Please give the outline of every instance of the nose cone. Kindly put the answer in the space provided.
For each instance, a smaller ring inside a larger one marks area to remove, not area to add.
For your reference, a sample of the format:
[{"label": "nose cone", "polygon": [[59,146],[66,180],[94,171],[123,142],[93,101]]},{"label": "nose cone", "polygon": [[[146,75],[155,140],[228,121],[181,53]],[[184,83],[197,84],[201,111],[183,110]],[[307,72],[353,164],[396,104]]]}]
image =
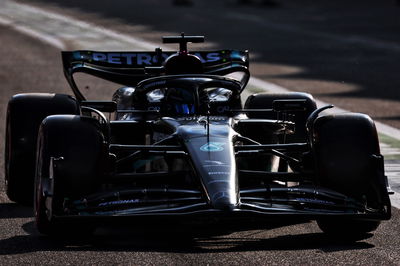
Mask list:
[{"label": "nose cone", "polygon": [[184,140],[184,142],[193,162],[193,164],[204,188],[212,208],[227,211],[235,209],[239,201],[238,179],[233,146],[233,137],[234,133],[230,125],[229,121],[217,121],[209,124],[209,133],[204,127],[198,123],[194,125],[180,127],[178,132]]},{"label": "nose cone", "polygon": [[196,169],[208,196],[211,206],[216,209],[228,211],[234,209],[238,204],[238,180],[237,176],[236,165],[232,143],[229,139],[213,137],[211,142],[208,142],[206,138],[199,138],[191,140],[187,145]]},{"label": "nose cone", "polygon": [[231,211],[236,208],[237,202],[236,198],[233,198],[229,196],[231,195],[224,193],[226,192],[218,192],[211,196],[211,202],[213,206],[213,208],[218,209],[224,211]]}]

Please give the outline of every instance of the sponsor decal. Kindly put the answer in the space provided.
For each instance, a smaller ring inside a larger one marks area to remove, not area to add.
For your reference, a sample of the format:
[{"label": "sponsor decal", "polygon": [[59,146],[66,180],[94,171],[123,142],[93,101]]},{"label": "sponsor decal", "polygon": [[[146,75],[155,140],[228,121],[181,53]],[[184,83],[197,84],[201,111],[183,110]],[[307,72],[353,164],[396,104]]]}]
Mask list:
[{"label": "sponsor decal", "polygon": [[222,171],[224,172],[220,171],[216,171],[212,172],[208,172],[209,175],[229,175],[232,173],[228,172]]},{"label": "sponsor decal", "polygon": [[176,120],[181,121],[192,121],[197,120],[197,117],[179,117],[177,118],[176,119]]},{"label": "sponsor decal", "polygon": [[[112,64],[138,65],[141,66],[150,65],[148,66],[155,64],[153,63],[157,63],[157,56],[152,54],[146,53],[101,53],[97,52],[92,54],[92,58],[94,61],[105,62]],[[163,54],[164,61],[168,56],[167,55]]]},{"label": "sponsor decal", "polygon": [[219,57],[219,53],[208,53],[206,54],[206,58],[203,58],[201,54],[199,53],[194,53],[194,55],[198,57],[201,61],[203,63],[215,62],[221,60],[220,55]]},{"label": "sponsor decal", "polygon": [[110,206],[116,205],[129,204],[138,203],[140,202],[139,199],[133,199],[129,200],[121,200],[115,201],[105,202],[98,204],[99,207]]},{"label": "sponsor decal", "polygon": [[336,203],[329,201],[316,199],[308,198],[296,198],[296,200],[303,202],[307,202],[317,204],[322,204],[333,205]]},{"label": "sponsor decal", "polygon": [[206,152],[214,152],[223,151],[224,149],[224,147],[223,147],[225,143],[217,142],[208,142],[200,147],[200,150]]},{"label": "sponsor decal", "polygon": [[[189,117],[180,117],[176,118],[176,120],[181,121],[197,121],[202,122],[206,120],[207,120],[207,118],[206,116],[202,116],[196,117],[191,116]],[[208,120],[213,121],[224,121],[228,119],[226,117],[214,116],[209,116]]]},{"label": "sponsor decal", "polygon": [[229,106],[218,106],[217,108],[217,112],[220,113],[224,113],[230,110]]},{"label": "sponsor decal", "polygon": [[75,60],[79,60],[83,58],[80,53],[79,51],[75,51],[74,53],[73,51],[73,57]]},{"label": "sponsor decal", "polygon": [[[137,65],[138,66],[151,66],[158,63],[158,56],[153,53],[128,53],[130,52],[124,53],[109,53],[95,52],[91,55],[93,61],[101,62],[105,62],[111,64]],[[221,60],[219,53],[214,52],[210,53],[204,54],[198,53],[194,53],[201,61],[203,63],[215,62]],[[168,58],[171,54],[167,53],[162,53],[161,55],[164,60]],[[81,55],[77,54],[73,54],[75,59],[82,59]]]},{"label": "sponsor decal", "polygon": [[161,107],[159,106],[151,106],[146,109],[149,111],[160,111],[161,109]]}]

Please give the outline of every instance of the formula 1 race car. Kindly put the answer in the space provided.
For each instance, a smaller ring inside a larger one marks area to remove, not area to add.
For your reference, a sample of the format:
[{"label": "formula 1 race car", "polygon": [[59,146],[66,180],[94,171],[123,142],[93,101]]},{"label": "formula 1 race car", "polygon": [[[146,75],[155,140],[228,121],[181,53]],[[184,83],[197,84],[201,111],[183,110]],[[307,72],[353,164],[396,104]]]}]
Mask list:
[{"label": "formula 1 race car", "polygon": [[[180,43],[179,52],[165,52],[158,48],[153,52],[106,52],[84,51],[62,52],[64,71],[75,97],[58,94],[21,94],[13,96],[8,105],[6,144],[6,186],[9,199],[21,203],[33,203],[37,228],[43,234],[59,234],[76,221],[82,225],[124,220],[136,224],[176,224],[219,225],[237,230],[268,228],[270,221],[282,222],[316,220],[323,231],[334,235],[358,236],[377,229],[380,221],[390,219],[391,209],[383,163],[375,125],[367,115],[355,113],[329,115],[320,113],[333,106],[318,108],[312,96],[306,93],[293,92],[280,94],[262,93],[250,95],[242,106],[241,94],[250,79],[248,51],[229,50],[188,52],[187,43],[204,42],[203,36],[185,36],[163,37],[164,43]],[[73,75],[79,71],[125,86],[116,90],[111,101],[88,101],[78,88]]]}]

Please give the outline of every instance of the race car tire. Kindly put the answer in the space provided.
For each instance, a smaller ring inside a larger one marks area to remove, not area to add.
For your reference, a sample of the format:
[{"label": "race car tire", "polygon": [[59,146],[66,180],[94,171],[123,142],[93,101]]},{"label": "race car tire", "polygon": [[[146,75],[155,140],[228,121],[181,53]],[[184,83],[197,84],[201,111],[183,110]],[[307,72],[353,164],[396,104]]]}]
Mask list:
[{"label": "race car tire", "polygon": [[44,118],[50,115],[57,114],[79,114],[79,107],[77,101],[70,96],[61,94],[33,93],[27,94],[19,94],[12,97],[8,103],[6,125],[5,171],[5,182],[6,192],[9,199],[20,204],[31,205],[33,201],[33,187],[35,172],[35,164],[36,150],[37,134],[40,124]]},{"label": "race car tire", "polygon": [[380,154],[379,142],[377,132],[374,123],[370,117],[364,114],[352,113],[345,113],[341,114],[322,116],[316,119],[313,128],[313,150],[315,154],[316,162],[316,175],[319,183],[324,186],[359,200],[366,198],[369,204],[373,204],[381,201],[383,192],[386,192],[386,182],[384,178],[384,169],[376,162],[377,158]]},{"label": "race car tire", "polygon": [[[250,95],[247,99],[244,106],[245,109],[273,109],[273,102],[276,100],[287,100],[302,99],[306,100],[305,108],[305,112],[288,112],[288,115],[293,115],[293,122],[295,122],[295,134],[287,136],[286,142],[306,142],[307,134],[305,125],[308,117],[317,107],[316,103],[311,94],[299,92],[290,92],[286,93],[261,93]],[[254,119],[277,119],[277,112],[249,112],[247,117]],[[255,132],[256,136],[260,132]]]},{"label": "race car tire", "polygon": [[61,235],[66,233],[71,234],[80,234],[83,232],[89,232],[88,228],[81,223],[75,227],[70,224],[62,223],[53,217],[63,215],[66,207],[64,205],[66,199],[75,199],[88,194],[97,189],[103,174],[103,169],[106,151],[104,144],[104,138],[98,121],[93,118],[74,115],[52,115],[43,120],[39,130],[37,163],[35,181],[35,198],[34,205],[36,226],[40,233],[50,235]]},{"label": "race car tire", "polygon": [[371,235],[367,234],[374,231],[380,226],[380,221],[369,221],[346,219],[342,219],[329,218],[325,219],[320,219],[316,221],[320,229],[332,239],[345,240],[352,241],[361,240],[369,237]]},{"label": "race car tire", "polygon": [[[316,165],[316,178],[318,183],[322,186],[343,194],[365,205],[370,208],[381,210],[390,208],[385,179],[383,165],[379,160],[380,156],[380,150],[377,132],[374,123],[370,117],[364,114],[352,113],[344,113],[342,114],[322,116],[316,119],[313,128],[312,144]],[[324,232],[342,233],[347,234],[357,235],[375,230],[378,226],[379,222],[364,221],[358,220],[338,219],[320,220],[318,223]]]}]

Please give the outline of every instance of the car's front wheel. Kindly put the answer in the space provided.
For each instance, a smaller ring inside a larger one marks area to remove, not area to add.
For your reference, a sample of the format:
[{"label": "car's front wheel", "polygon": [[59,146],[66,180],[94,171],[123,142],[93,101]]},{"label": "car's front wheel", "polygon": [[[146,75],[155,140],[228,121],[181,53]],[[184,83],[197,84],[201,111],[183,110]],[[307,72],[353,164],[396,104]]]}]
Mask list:
[{"label": "car's front wheel", "polygon": [[73,115],[54,115],[46,118],[42,123],[39,131],[37,161],[36,166],[34,207],[36,227],[40,233],[50,235],[74,234],[77,232],[82,233],[88,229],[80,223],[79,227],[73,228],[67,224],[63,224],[56,218],[65,215],[64,203],[69,199],[80,198],[92,192],[97,188],[103,172],[104,158],[104,139],[97,120],[92,118]]},{"label": "car's front wheel", "polygon": [[338,218],[340,219],[330,218],[322,219],[317,220],[317,224],[322,231],[332,238],[335,238],[345,240],[355,240],[362,239],[368,237],[368,233],[375,231],[380,225],[380,221],[369,221],[348,219]]},{"label": "car's front wheel", "polygon": [[[380,154],[379,142],[377,132],[373,120],[366,115],[355,113],[342,113],[344,114],[328,115],[319,117],[313,125],[312,132],[313,151],[316,163],[316,176],[318,184],[323,187],[336,191],[348,197],[364,207],[366,210],[373,211],[389,218],[390,216],[390,202],[387,191],[383,165],[383,158]],[[356,238],[361,235],[373,231],[378,227],[380,222],[375,220],[359,220],[343,217],[328,217],[317,221],[320,228],[325,232],[331,235],[346,238],[354,237]]]}]

